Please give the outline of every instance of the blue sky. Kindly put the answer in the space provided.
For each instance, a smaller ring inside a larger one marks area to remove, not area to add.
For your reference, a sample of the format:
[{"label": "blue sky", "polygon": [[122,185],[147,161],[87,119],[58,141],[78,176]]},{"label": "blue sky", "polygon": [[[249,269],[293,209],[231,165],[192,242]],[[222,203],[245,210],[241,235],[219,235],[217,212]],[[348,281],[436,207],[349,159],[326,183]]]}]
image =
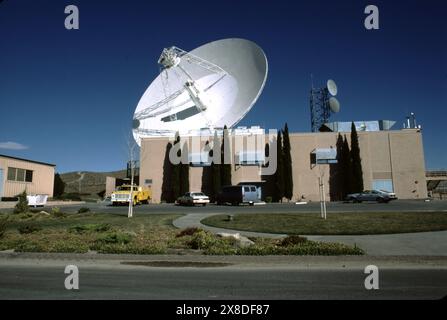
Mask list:
[{"label": "blue sky", "polygon": [[[163,48],[174,45],[189,51],[207,42],[228,37],[248,38],[263,48],[269,60],[269,76],[263,94],[239,125],[260,125],[266,128],[280,128],[287,121],[292,132],[310,131],[309,96],[310,74],[314,74],[314,84],[322,86],[328,78],[336,79],[339,89],[338,97],[343,109],[332,119],[338,121],[391,119],[397,121],[395,128],[400,128],[407,114],[413,111],[422,127],[427,168],[447,168],[446,128],[447,112],[447,30],[445,1],[264,1],[260,0],[192,1],[29,1],[7,0],[0,3],[0,153],[55,163],[59,172],[84,170],[95,171],[110,171],[124,168],[126,161],[126,140],[129,136],[133,112],[142,94],[158,73],[157,60]],[[369,3],[378,6],[380,14],[380,30],[367,31],[364,27],[364,9]],[[80,12],[80,30],[64,29],[65,5],[76,4]]]}]

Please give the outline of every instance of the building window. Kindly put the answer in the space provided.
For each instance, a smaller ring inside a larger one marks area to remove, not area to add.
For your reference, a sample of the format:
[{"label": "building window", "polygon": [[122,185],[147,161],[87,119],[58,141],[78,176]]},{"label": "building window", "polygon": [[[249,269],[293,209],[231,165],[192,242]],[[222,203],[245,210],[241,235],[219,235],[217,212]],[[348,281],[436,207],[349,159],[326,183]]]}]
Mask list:
[{"label": "building window", "polygon": [[22,169],[10,167],[8,167],[8,174],[7,179],[10,181],[28,182],[32,182],[33,178],[33,171],[31,170]]},{"label": "building window", "polygon": [[376,179],[372,181],[372,186],[374,190],[379,190],[389,192],[394,192],[393,184],[392,179]]},{"label": "building window", "polygon": [[17,169],[16,181],[24,181],[25,179],[25,170],[23,169]]},{"label": "building window", "polygon": [[25,182],[32,182],[33,178],[33,171],[30,170],[26,170]]},{"label": "building window", "polygon": [[17,169],[15,168],[8,167],[8,174],[7,179],[10,181],[15,181],[16,179],[16,173]]}]

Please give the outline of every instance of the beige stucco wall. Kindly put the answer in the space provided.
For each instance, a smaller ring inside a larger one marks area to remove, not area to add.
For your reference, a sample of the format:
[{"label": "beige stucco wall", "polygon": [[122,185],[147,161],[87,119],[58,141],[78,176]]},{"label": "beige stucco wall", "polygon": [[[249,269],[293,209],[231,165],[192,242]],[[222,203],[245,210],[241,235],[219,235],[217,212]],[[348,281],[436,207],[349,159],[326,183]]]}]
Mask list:
[{"label": "beige stucco wall", "polygon": [[[52,198],[53,194],[54,180],[55,169],[53,166],[9,158],[0,156],[0,168],[3,169],[3,197],[12,197],[24,191],[26,189],[27,194],[45,194]],[[33,177],[32,182],[26,182],[10,181],[7,179],[8,171],[8,167],[12,167],[21,169],[32,170],[33,172]]]},{"label": "beige stucco wall", "polygon": [[[371,189],[373,179],[392,179],[394,190],[398,197],[402,199],[410,199],[425,198],[427,194],[425,179],[425,167],[421,132],[417,130],[405,130],[370,132],[359,132],[359,140],[364,178],[364,189]],[[317,148],[323,148],[336,147],[337,133],[291,133],[290,138],[292,155],[294,188],[293,193],[293,200],[298,200],[303,198],[308,201],[319,201],[318,177],[321,176],[325,184],[326,195],[328,200],[330,195],[329,182],[329,165],[311,166],[310,159],[310,153]],[[141,182],[151,178],[154,202],[160,201],[163,178],[163,166],[168,138],[147,138],[142,140],[141,157]],[[232,183],[261,181],[260,168],[256,166],[240,166],[232,165]],[[201,189],[202,174],[203,168],[190,168],[190,191],[197,191]],[[346,132],[346,137],[350,142],[350,134]],[[235,145],[233,136],[233,147]]]}]

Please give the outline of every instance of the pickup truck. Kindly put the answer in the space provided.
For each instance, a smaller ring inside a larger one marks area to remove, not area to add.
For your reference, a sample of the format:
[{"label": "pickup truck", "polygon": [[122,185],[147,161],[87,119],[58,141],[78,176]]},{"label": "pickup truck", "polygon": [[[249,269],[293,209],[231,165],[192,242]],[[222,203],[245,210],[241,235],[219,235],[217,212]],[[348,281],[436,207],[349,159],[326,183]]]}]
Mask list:
[{"label": "pickup truck", "polygon": [[151,199],[151,189],[148,187],[138,186],[134,185],[133,187],[130,185],[123,185],[118,187],[111,195],[111,201],[113,206],[121,204],[128,204],[133,198],[133,205],[137,205],[143,203],[148,203]]}]

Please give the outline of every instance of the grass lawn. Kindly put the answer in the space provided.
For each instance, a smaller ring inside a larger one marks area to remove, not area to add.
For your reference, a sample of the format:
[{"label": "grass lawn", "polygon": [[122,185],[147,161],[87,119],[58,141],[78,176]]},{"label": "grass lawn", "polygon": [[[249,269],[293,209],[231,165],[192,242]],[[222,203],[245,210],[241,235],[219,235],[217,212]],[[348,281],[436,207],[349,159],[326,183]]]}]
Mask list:
[{"label": "grass lawn", "polygon": [[406,212],[398,213],[394,212],[386,213],[332,213],[328,212],[326,220],[321,219],[319,213],[275,214],[235,214],[233,221],[227,221],[227,215],[220,215],[208,217],[201,221],[205,225],[239,230],[283,234],[308,235],[357,235],[402,233],[447,230],[447,213],[438,212],[432,213],[420,212],[422,213]]},{"label": "grass lawn", "polygon": [[172,221],[182,215],[168,214],[148,214],[136,215],[130,219],[126,215],[95,213],[64,214],[60,212],[54,212],[50,214],[38,212],[16,214],[0,214],[0,251],[13,249],[18,252],[61,252],[84,253],[91,250],[103,253],[155,254],[199,252],[203,254],[218,255],[272,255],[276,254],[287,255],[360,255],[365,253],[359,248],[336,243],[324,243],[311,241],[301,237],[292,237],[286,240],[256,238],[250,239],[254,242],[249,246],[241,246],[239,242],[232,238],[220,238],[209,232],[200,229],[190,228],[179,230],[172,225]]}]

